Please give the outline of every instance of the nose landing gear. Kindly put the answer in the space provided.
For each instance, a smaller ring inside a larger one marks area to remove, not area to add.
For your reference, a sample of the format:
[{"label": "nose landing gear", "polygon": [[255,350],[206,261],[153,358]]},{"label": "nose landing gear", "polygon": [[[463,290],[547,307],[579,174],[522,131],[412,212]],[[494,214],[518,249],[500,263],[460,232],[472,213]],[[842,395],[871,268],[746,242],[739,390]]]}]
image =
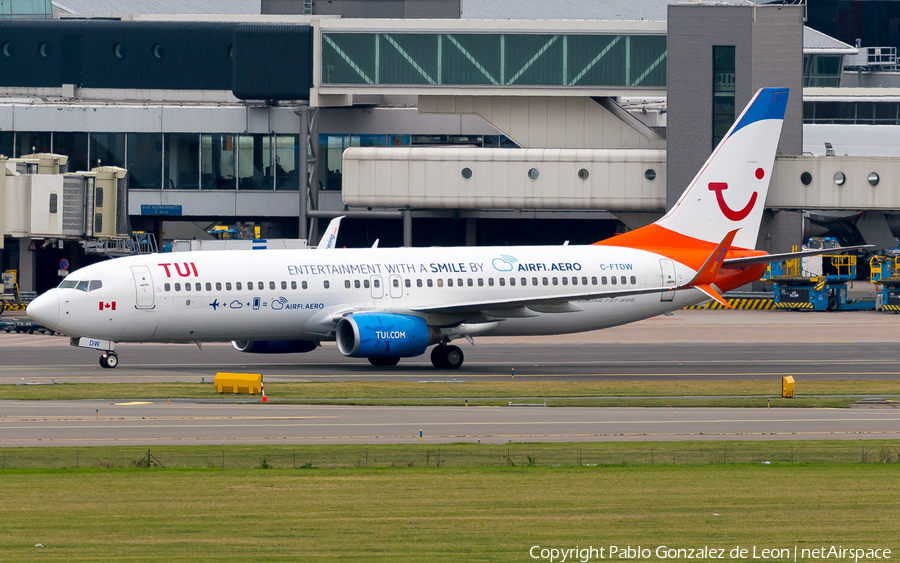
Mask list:
[{"label": "nose landing gear", "polygon": [[99,363],[102,368],[116,368],[119,362],[117,355],[113,352],[107,352],[102,354],[99,360]]},{"label": "nose landing gear", "polygon": [[444,344],[440,344],[432,350],[431,357],[432,364],[438,369],[458,369],[463,364],[464,358],[463,352],[459,347],[452,345],[448,346]]}]

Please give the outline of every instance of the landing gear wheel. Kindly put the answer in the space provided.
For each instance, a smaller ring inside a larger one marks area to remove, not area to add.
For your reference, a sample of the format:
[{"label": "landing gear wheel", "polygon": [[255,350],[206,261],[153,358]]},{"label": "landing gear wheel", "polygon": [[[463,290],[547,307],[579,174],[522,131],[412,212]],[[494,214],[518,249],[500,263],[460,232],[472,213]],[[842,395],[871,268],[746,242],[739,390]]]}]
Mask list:
[{"label": "landing gear wheel", "polygon": [[444,355],[445,369],[457,369],[462,366],[464,359],[463,351],[458,346],[447,346]]},{"label": "landing gear wheel", "polygon": [[118,359],[116,353],[105,353],[101,355],[99,361],[101,368],[115,368],[118,364]]},{"label": "landing gear wheel", "polygon": [[438,369],[446,369],[445,362],[444,353],[446,346],[442,344],[437,346],[432,350],[431,357],[431,361],[434,367]]},{"label": "landing gear wheel", "polygon": [[381,367],[389,367],[397,365],[401,359],[398,357],[380,358],[376,358],[368,358],[369,363],[374,366]]},{"label": "landing gear wheel", "polygon": [[464,359],[464,355],[461,349],[456,346],[439,345],[434,348],[431,355],[431,360],[434,366],[438,369],[458,369],[463,363]]}]

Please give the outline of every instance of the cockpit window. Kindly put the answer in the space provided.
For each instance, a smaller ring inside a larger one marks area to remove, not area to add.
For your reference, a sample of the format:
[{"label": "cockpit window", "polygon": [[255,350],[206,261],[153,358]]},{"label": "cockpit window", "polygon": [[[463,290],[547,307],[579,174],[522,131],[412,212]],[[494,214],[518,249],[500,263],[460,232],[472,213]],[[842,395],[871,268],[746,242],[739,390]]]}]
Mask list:
[{"label": "cockpit window", "polygon": [[89,291],[92,291],[97,290],[102,288],[102,281],[100,280],[91,280],[90,283],[89,287]]},{"label": "cockpit window", "polygon": [[79,281],[76,286],[75,289],[82,291],[87,292],[89,287],[89,281]]},{"label": "cockpit window", "polygon": [[59,286],[57,287],[60,289],[64,289],[75,288],[78,282],[74,280],[63,280]]}]

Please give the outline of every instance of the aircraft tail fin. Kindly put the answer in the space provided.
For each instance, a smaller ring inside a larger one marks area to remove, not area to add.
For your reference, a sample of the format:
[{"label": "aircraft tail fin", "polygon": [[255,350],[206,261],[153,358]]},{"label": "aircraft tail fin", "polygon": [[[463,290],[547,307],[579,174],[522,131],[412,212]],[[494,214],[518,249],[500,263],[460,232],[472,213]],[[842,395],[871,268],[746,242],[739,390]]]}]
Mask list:
[{"label": "aircraft tail fin", "polygon": [[316,248],[320,250],[327,249],[334,249],[336,246],[336,242],[340,227],[340,223],[344,216],[340,216],[332,219],[329,224],[326,230]]},{"label": "aircraft tail fin", "polygon": [[785,88],[762,88],[754,96],[670,211],[654,225],[687,237],[715,244],[731,231],[738,229],[733,245],[739,248],[751,249],[755,247],[787,103],[789,91]]}]

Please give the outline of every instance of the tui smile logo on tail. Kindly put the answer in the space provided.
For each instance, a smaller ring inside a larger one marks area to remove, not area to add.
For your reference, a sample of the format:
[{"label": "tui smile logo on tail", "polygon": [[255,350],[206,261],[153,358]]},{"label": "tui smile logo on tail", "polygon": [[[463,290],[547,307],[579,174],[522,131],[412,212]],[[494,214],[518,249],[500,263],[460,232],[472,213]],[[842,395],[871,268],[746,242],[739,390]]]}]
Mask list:
[{"label": "tui smile logo on tail", "polygon": [[737,211],[730,208],[730,206],[726,203],[722,192],[728,188],[728,184],[724,182],[709,182],[709,190],[716,192],[716,196],[717,202],[724,216],[728,219],[735,222],[743,220],[747,217],[753,208],[757,199],[758,193],[754,191],[747,205],[742,209]]}]

